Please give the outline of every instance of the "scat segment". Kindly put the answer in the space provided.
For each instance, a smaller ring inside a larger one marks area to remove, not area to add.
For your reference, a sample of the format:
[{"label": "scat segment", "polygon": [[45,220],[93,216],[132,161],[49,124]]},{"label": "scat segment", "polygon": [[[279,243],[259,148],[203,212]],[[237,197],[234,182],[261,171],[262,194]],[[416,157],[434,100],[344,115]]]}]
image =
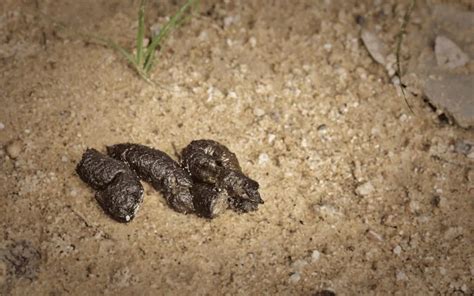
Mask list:
[{"label": "scat segment", "polygon": [[228,207],[228,196],[226,191],[220,191],[211,184],[199,182],[195,182],[192,188],[194,206],[196,210],[196,214],[202,217],[211,219],[216,217],[226,210]]},{"label": "scat segment", "polygon": [[190,173],[196,182],[201,182],[214,185],[219,190],[225,190],[229,196],[229,202],[232,209],[241,212],[246,212],[256,210],[259,204],[264,203],[258,191],[259,187],[258,183],[242,173],[236,155],[223,145],[213,140],[197,140],[192,142],[182,150],[182,164]]},{"label": "scat segment", "polygon": [[150,183],[155,189],[163,193],[169,205],[175,210],[182,213],[190,213],[194,212],[194,207],[191,192],[192,182],[191,178],[185,170],[175,161],[165,153],[159,150],[142,145],[136,144],[125,143],[107,147],[107,151],[110,156],[114,158],[122,161],[129,165],[132,170],[143,180]]},{"label": "scat segment", "polygon": [[81,160],[76,168],[76,172],[82,180],[97,191],[95,197],[98,202],[105,212],[109,214],[111,217],[120,222],[130,222],[134,217],[139,207],[143,200],[143,187],[135,174],[126,164],[101,153],[94,149],[87,149],[83,155]]}]

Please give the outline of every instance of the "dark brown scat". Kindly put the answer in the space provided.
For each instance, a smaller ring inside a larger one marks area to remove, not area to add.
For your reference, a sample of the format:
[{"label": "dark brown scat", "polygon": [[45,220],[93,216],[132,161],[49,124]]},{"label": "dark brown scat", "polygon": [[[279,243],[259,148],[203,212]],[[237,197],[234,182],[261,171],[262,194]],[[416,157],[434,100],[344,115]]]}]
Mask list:
[{"label": "dark brown scat", "polygon": [[130,222],[134,217],[139,207],[143,200],[143,187],[134,172],[124,163],[101,153],[94,149],[87,149],[76,168],[76,172],[83,181],[97,191],[95,197],[102,209],[113,218],[120,222]]},{"label": "dark brown scat", "polygon": [[193,200],[194,206],[196,210],[196,214],[202,217],[211,219],[216,217],[226,210],[228,207],[228,196],[226,192],[217,190],[213,185],[205,183],[199,182],[195,182],[192,188]]},{"label": "dark brown scat", "polygon": [[254,180],[242,173],[239,163],[235,154],[222,144],[212,140],[194,140],[182,150],[182,164],[196,181],[214,185],[219,190],[224,190],[228,193],[230,207],[234,210],[240,212],[248,212],[258,209],[258,204],[262,204],[263,200],[258,192],[259,184]]},{"label": "dark brown scat", "polygon": [[165,153],[159,150],[142,145],[128,143],[124,143],[107,147],[107,151],[110,156],[125,163],[143,180],[150,183],[156,190],[162,192],[168,203],[172,208],[178,212],[185,213],[190,213],[194,212],[194,207],[191,194],[192,180],[188,173],[175,161]]}]

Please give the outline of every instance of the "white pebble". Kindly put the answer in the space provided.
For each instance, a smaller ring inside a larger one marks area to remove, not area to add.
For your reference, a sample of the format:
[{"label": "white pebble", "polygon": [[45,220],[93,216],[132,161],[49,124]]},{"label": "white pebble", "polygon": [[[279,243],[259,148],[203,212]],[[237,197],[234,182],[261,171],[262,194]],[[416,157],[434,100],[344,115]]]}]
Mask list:
[{"label": "white pebble", "polygon": [[300,274],[297,272],[293,273],[289,278],[289,282],[292,284],[295,284],[299,282],[301,278]]},{"label": "white pebble", "polygon": [[298,272],[302,271],[304,267],[308,264],[305,260],[299,259],[295,261],[294,261],[291,266],[293,270]]},{"label": "white pebble", "polygon": [[399,255],[400,255],[402,250],[400,246],[398,244],[393,250],[394,254]]},{"label": "white pebble", "polygon": [[269,134],[268,137],[268,141],[271,145],[273,143],[276,137],[277,136],[273,134]]},{"label": "white pebble", "polygon": [[409,202],[409,209],[411,213],[415,213],[419,211],[420,209],[420,205],[418,201],[413,200]]},{"label": "white pebble", "polygon": [[265,111],[264,110],[259,108],[255,108],[253,114],[254,112],[254,115],[259,117],[265,115]]},{"label": "white pebble", "polygon": [[251,37],[249,40],[249,43],[252,48],[255,48],[257,43],[257,41],[255,37]]},{"label": "white pebble", "polygon": [[323,47],[326,51],[330,51],[332,48],[332,44],[328,43],[327,43],[323,45]]},{"label": "white pebble", "polygon": [[367,182],[360,185],[356,188],[356,194],[361,196],[365,196],[371,194],[375,189],[370,181]]},{"label": "white pebble", "polygon": [[6,127],[5,126],[1,121],[0,123],[0,130],[2,130]]},{"label": "white pebble", "polygon": [[208,32],[204,30],[205,31],[201,31],[198,36],[198,39],[201,41],[207,41],[208,39]]},{"label": "white pebble", "polygon": [[229,91],[231,92],[228,92],[227,96],[232,99],[236,99],[238,98],[237,94],[233,91]]},{"label": "white pebble", "polygon": [[69,159],[65,156],[62,156],[61,159],[62,162],[67,162],[68,160]]},{"label": "white pebble", "polygon": [[8,154],[12,159],[16,159],[20,154],[22,149],[22,146],[20,142],[18,141],[13,141],[6,147],[6,151]]},{"label": "white pebble", "polygon": [[396,276],[396,280],[399,281],[407,281],[408,279],[408,278],[404,272],[402,271],[397,271]]},{"label": "white pebble", "polygon": [[259,165],[263,165],[267,163],[270,160],[268,154],[264,153],[261,153],[259,156],[258,161]]},{"label": "white pebble", "polygon": [[307,148],[308,146],[308,140],[307,142],[306,138],[303,138],[301,141],[301,145],[303,148]]},{"label": "white pebble", "polygon": [[314,250],[312,253],[311,258],[313,263],[319,260],[320,258],[320,252],[318,250]]},{"label": "white pebble", "polygon": [[224,18],[224,26],[227,27],[233,24],[235,19],[235,17],[233,16],[228,16]]}]

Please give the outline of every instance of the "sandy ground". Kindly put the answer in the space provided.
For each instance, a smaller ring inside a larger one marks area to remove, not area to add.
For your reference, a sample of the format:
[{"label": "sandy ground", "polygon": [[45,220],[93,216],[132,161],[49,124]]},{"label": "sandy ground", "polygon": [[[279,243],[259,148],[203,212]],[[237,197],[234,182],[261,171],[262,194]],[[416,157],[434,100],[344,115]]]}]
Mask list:
[{"label": "sandy ground", "polygon": [[[111,49],[86,42],[55,27],[49,20],[36,14],[38,10],[74,29],[106,35],[131,49],[134,45],[137,1],[53,0],[26,1],[4,0],[0,2],[0,197],[1,227],[0,250],[0,295],[174,294],[311,295],[328,289],[339,295],[472,295],[474,288],[474,198],[474,160],[456,149],[458,141],[474,142],[473,132],[448,123],[419,96],[408,96],[415,113],[411,113],[383,69],[370,58],[359,37],[362,25],[377,29],[392,48],[408,1],[203,1],[199,14],[170,37],[151,76],[159,86],[148,85]],[[265,203],[257,212],[241,215],[229,211],[212,221],[172,212],[161,195],[146,184],[145,201],[134,221],[128,224],[117,223],[104,214],[93,197],[93,193],[73,171],[86,146],[104,150],[105,145],[128,141],[154,146],[172,155],[194,139],[215,138],[237,153],[244,171],[259,182]],[[160,23],[179,7],[154,0],[146,17],[149,25]],[[420,0],[413,15],[420,25],[430,4]],[[472,10],[472,1],[458,1],[461,6]],[[416,21],[407,30],[417,31]]]}]

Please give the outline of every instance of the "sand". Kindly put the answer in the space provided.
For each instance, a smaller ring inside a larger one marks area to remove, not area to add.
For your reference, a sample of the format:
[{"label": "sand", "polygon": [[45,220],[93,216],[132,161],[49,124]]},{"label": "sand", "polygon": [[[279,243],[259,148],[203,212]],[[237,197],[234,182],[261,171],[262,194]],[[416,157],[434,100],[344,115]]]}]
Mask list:
[{"label": "sand", "polygon": [[[68,28],[105,35],[131,50],[134,45],[138,1],[101,0],[27,1],[2,0],[0,4],[0,148],[0,230],[0,295],[84,295],[103,294],[126,295],[258,295],[262,294],[309,295],[329,289],[338,295],[460,295],[474,292],[474,210],[474,155],[462,150],[459,143],[474,143],[473,131],[460,128],[433,111],[420,94],[407,97],[415,112],[411,112],[381,65],[373,61],[359,38],[362,25],[374,29],[393,50],[407,1],[202,1],[198,15],[169,37],[150,76],[158,85],[151,85],[139,77],[116,52],[59,29],[51,20],[63,22]],[[240,215],[230,211],[211,221],[192,215],[183,215],[170,210],[161,194],[145,184],[145,201],[131,224],[117,223],[105,214],[94,199],[94,192],[76,176],[75,166],[88,146],[104,151],[106,145],[122,142],[134,142],[156,147],[175,157],[191,140],[204,138],[218,140],[236,153],[245,172],[259,182],[264,203],[257,212]],[[162,24],[182,1],[152,1],[146,16],[148,25]],[[423,23],[422,11],[430,8],[421,0],[412,17]],[[416,30],[416,21],[406,28]]]}]

